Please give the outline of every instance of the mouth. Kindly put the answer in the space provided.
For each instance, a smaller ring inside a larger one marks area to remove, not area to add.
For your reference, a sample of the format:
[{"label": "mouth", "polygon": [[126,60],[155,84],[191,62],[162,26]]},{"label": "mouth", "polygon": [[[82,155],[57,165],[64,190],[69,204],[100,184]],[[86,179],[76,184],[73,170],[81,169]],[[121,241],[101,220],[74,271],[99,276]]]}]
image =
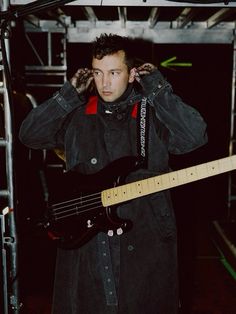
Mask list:
[{"label": "mouth", "polygon": [[105,96],[109,96],[113,93],[110,91],[102,91],[102,94]]}]

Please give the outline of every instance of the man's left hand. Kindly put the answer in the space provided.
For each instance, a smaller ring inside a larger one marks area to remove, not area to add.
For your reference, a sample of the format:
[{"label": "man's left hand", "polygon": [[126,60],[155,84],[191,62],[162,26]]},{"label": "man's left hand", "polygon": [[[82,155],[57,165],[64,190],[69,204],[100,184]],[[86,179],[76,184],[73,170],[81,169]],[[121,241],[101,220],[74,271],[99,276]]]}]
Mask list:
[{"label": "man's left hand", "polygon": [[149,74],[158,68],[154,65],[150,63],[146,63],[140,66],[141,67],[136,68],[135,78],[139,84],[142,78],[142,76],[148,75]]}]

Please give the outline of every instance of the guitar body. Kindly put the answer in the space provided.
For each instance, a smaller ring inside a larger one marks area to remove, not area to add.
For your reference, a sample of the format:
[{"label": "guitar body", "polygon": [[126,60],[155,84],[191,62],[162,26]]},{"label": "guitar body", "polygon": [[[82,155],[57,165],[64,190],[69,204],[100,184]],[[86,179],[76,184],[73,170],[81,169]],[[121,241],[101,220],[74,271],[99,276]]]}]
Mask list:
[{"label": "guitar body", "polygon": [[[231,156],[167,173],[130,183],[124,185],[127,175],[131,172],[141,168],[142,164],[140,160],[135,157],[124,157],[113,162],[96,174],[87,176],[78,174],[74,172],[65,175],[64,185],[60,192],[60,201],[52,201],[45,216],[45,220],[40,225],[47,229],[51,238],[58,241],[58,245],[67,249],[78,247],[86,243],[96,234],[101,231],[106,232],[110,235],[117,234],[121,234],[129,230],[132,226],[132,222],[118,217],[115,207],[122,203],[127,202],[133,199],[179,186],[188,183],[203,179],[236,169],[236,155]],[[70,194],[64,192],[69,190]],[[81,194],[80,191],[86,192]]]},{"label": "guitar body", "polygon": [[42,224],[47,231],[50,238],[57,241],[58,246],[67,249],[71,249],[79,247],[87,242],[99,232],[105,232],[110,235],[121,234],[130,230],[132,226],[132,222],[118,217],[116,210],[117,206],[103,207],[101,200],[101,191],[105,189],[114,187],[125,183],[125,179],[129,173],[140,167],[137,157],[124,157],[113,162],[97,173],[92,175],[83,175],[75,172],[71,173],[66,173],[64,181],[65,185],[61,190],[59,201],[55,202],[55,199],[50,201],[45,215],[45,219]]}]

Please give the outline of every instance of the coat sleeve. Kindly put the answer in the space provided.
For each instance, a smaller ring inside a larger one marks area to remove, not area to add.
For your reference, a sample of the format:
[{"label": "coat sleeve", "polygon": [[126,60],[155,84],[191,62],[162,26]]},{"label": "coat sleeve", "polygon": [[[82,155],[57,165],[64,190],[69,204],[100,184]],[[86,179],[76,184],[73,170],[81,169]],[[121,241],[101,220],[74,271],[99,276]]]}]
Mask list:
[{"label": "coat sleeve", "polygon": [[150,104],[154,107],[156,116],[158,120],[158,124],[162,129],[162,138],[165,142],[170,153],[175,154],[187,153],[203,145],[207,142],[206,123],[198,111],[194,108],[184,103],[181,98],[173,93],[171,85],[166,81],[158,70],[156,70],[152,73],[145,76],[142,80],[142,86]]},{"label": "coat sleeve", "polygon": [[70,113],[77,108],[82,107],[86,102],[85,97],[79,97],[74,87],[67,81],[60,90],[49,99],[31,111],[23,122],[20,129],[19,136],[22,143],[31,148],[38,149],[44,149],[63,148],[63,141],[66,125],[70,117]]}]

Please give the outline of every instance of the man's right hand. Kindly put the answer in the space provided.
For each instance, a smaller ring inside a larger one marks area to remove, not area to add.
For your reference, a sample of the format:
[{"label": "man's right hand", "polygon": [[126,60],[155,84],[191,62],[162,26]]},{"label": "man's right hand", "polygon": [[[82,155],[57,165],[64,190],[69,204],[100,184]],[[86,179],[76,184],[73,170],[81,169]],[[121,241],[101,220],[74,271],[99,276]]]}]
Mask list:
[{"label": "man's right hand", "polygon": [[73,86],[74,86],[78,93],[78,94],[82,94],[83,93],[87,90],[93,79],[93,71],[89,69],[85,68],[80,68],[82,69],[78,69],[78,70],[71,79],[70,81]]}]

